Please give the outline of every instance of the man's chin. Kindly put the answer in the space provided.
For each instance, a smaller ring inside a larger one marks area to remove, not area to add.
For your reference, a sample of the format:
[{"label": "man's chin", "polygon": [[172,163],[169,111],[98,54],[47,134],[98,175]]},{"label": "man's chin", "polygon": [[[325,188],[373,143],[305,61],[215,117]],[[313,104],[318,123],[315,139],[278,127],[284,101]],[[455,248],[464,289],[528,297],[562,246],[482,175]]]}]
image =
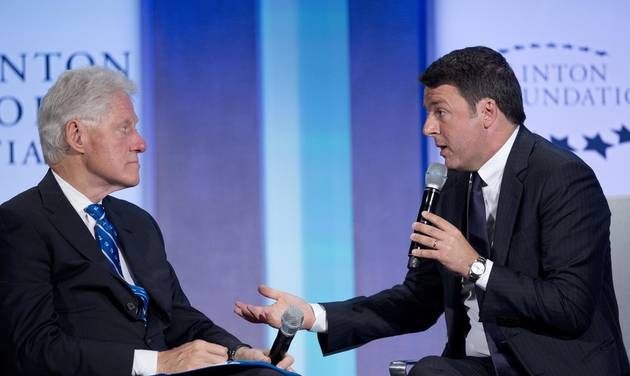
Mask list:
[{"label": "man's chin", "polygon": [[140,182],[139,176],[136,180],[135,178],[134,180],[129,182],[129,185],[126,186],[126,188],[129,188],[137,186]]},{"label": "man's chin", "polygon": [[140,182],[140,178],[141,177],[137,176],[135,177],[131,177],[127,179],[121,180],[118,185],[119,185],[121,190],[122,189],[131,188],[137,186]]},{"label": "man's chin", "polygon": [[463,163],[458,163],[455,161],[451,160],[445,160],[445,162],[444,163],[448,170],[455,171],[463,172],[467,172],[471,170],[470,169],[462,164]]},{"label": "man's chin", "polygon": [[453,170],[457,171],[459,166],[453,159],[449,158],[444,158],[444,164],[449,170]]}]

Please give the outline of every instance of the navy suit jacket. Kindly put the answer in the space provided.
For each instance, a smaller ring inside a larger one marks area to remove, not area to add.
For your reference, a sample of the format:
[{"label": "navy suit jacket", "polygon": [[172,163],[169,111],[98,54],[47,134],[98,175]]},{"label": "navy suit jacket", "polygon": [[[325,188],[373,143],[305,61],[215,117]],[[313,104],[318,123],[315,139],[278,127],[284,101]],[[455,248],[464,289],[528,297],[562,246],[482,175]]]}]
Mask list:
[{"label": "navy suit jacket", "polygon": [[[621,375],[630,372],[630,368],[622,339],[612,278],[609,235],[610,211],[600,186],[592,170],[574,154],[560,149],[521,126],[505,167],[498,205],[493,248],[490,255],[494,265],[484,294],[479,298],[481,322],[497,325],[503,338],[500,347],[506,346],[525,370],[532,375]],[[420,269],[408,271],[404,283],[369,297],[359,297],[345,301],[324,304],[328,319],[328,333],[318,335],[322,351],[326,354],[347,350],[378,338],[426,330],[444,313],[448,339],[443,355],[454,358],[465,357],[465,339],[470,327],[461,296],[461,278],[451,273],[435,261],[424,260]],[[437,213],[464,232],[465,224],[468,173],[449,171],[449,176],[441,195]]]},{"label": "navy suit jacket", "polygon": [[191,307],[165,254],[163,239],[158,225],[148,213],[131,203],[108,196],[103,201],[107,216],[117,230],[126,260],[137,284],[145,288],[150,297],[147,328],[137,314],[138,301],[125,281],[116,274],[87,228],[63,194],[50,170],[39,185],[17,196],[0,207],[0,344],[3,356],[0,374],[23,375],[130,375],[135,349],[165,350],[196,339],[202,339],[229,347],[240,344],[239,340],[215,324],[203,314]]}]

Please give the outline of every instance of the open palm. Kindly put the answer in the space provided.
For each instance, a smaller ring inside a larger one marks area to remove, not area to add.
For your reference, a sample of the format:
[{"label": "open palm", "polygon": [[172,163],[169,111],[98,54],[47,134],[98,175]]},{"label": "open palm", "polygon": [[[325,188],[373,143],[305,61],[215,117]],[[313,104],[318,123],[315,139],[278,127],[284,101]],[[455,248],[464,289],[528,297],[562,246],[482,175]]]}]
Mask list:
[{"label": "open palm", "polygon": [[241,317],[250,322],[255,323],[266,323],[275,328],[279,328],[281,323],[281,316],[291,304],[304,312],[304,319],[303,328],[310,329],[314,322],[314,314],[310,305],[303,299],[297,296],[281,291],[273,289],[265,285],[259,285],[258,292],[263,296],[275,300],[275,302],[267,306],[257,306],[238,301],[235,304],[234,312]]}]

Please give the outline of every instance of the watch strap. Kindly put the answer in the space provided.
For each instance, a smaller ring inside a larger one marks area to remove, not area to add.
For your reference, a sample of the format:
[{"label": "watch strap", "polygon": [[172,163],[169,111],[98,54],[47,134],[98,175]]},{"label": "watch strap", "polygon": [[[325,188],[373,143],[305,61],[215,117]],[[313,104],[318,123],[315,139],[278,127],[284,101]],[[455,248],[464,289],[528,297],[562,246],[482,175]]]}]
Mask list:
[{"label": "watch strap", "polygon": [[485,271],[485,267],[487,259],[481,256],[480,256],[469,266],[468,281],[475,283],[473,282],[475,282],[480,278],[483,273],[479,274],[474,273],[473,269],[473,265],[478,262],[482,263],[484,266],[484,273]]},{"label": "watch strap", "polygon": [[228,349],[228,361],[234,361],[236,356],[236,352],[239,351],[237,350],[243,347],[252,348],[251,346],[247,344],[242,343]]}]

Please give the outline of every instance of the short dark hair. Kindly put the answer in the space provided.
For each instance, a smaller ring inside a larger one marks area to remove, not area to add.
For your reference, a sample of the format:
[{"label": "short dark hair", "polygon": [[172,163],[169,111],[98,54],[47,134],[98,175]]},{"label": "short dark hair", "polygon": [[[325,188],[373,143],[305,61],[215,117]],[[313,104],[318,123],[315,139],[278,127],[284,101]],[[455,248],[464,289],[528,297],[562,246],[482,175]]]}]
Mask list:
[{"label": "short dark hair", "polygon": [[447,84],[455,86],[466,100],[474,112],[475,106],[482,98],[490,98],[495,100],[499,108],[511,122],[517,125],[523,124],[526,117],[524,112],[521,89],[518,81],[513,71],[503,56],[499,53],[487,47],[477,46],[453,51],[433,62],[420,77],[420,82],[429,88],[435,88],[441,85]]}]

